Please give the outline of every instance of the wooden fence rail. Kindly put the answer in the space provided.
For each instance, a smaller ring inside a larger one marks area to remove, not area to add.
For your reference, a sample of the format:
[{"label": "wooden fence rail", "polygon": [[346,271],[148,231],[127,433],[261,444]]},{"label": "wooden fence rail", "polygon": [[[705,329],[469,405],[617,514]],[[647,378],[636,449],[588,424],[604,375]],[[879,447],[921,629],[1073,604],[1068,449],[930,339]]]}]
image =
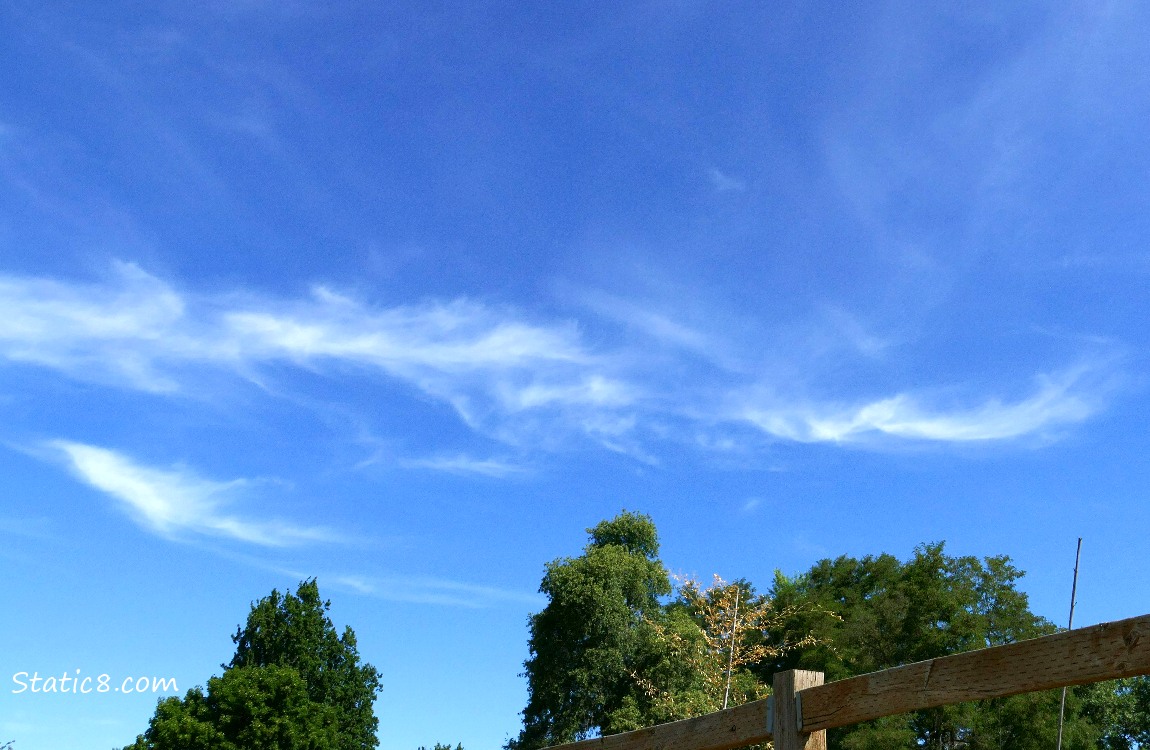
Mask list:
[{"label": "wooden fence rail", "polygon": [[555,746],[552,750],[727,750],[774,739],[776,750],[822,750],[825,746],[825,730],[885,716],[971,700],[981,700],[1150,673],[1150,614],[1000,646],[943,657],[825,684],[822,673],[793,670],[775,675],[772,697],[706,715],[629,732]]}]

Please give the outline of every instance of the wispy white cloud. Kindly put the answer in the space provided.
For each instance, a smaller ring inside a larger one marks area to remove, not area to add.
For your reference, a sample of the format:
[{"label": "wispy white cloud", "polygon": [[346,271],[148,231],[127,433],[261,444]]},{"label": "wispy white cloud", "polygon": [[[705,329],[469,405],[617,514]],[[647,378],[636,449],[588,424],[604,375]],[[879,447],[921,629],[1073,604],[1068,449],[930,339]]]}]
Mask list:
[{"label": "wispy white cloud", "polygon": [[514,462],[495,458],[480,459],[461,454],[447,456],[437,456],[425,458],[401,459],[398,463],[403,468],[425,469],[463,475],[471,474],[499,478],[503,478],[527,472],[527,468]]},{"label": "wispy white cloud", "polygon": [[186,348],[187,341],[173,329],[185,314],[184,301],[165,285],[131,265],[119,264],[117,284],[74,284],[45,279],[0,276],[0,353],[5,359],[50,367],[91,378],[110,377],[150,391],[170,391],[177,385],[156,368],[157,360],[166,353]]},{"label": "wispy white cloud", "polygon": [[52,368],[71,376],[155,392],[181,392],[197,368],[225,369],[251,378],[261,365],[285,362],[318,371],[335,366],[404,381],[449,404],[472,426],[487,427],[490,420],[526,411],[627,407],[637,396],[635,389],[615,376],[603,358],[594,356],[581,345],[578,329],[571,323],[540,325],[524,321],[514,313],[463,299],[376,309],[320,286],[307,299],[286,301],[233,296],[209,297],[184,295],[133,265],[119,264],[115,277],[103,284],[79,284],[46,279],[0,276],[0,359]]},{"label": "wispy white cloud", "polygon": [[417,374],[421,368],[442,373],[462,373],[486,370],[508,371],[532,363],[586,363],[589,357],[579,348],[573,330],[534,326],[500,315],[477,304],[464,301],[375,311],[320,286],[311,300],[293,305],[273,305],[274,309],[229,310],[222,317],[220,328],[242,356],[254,359],[283,358],[305,360],[329,358],[367,363],[400,374]]},{"label": "wispy white cloud", "polygon": [[610,379],[597,374],[591,374],[577,382],[558,385],[535,383],[516,389],[503,388],[500,393],[501,401],[514,411],[526,410],[558,403],[569,404],[582,404],[605,407],[625,406],[636,400],[636,393],[632,387],[617,380]]},{"label": "wispy white cloud", "polygon": [[391,576],[338,575],[324,579],[337,585],[364,595],[400,602],[471,608],[482,608],[508,603],[537,607],[545,603],[543,595],[423,576],[402,577]]},{"label": "wispy white cloud", "polygon": [[303,570],[293,566],[270,561],[263,557],[239,556],[240,560],[252,566],[296,581],[315,577],[322,587],[333,586],[361,595],[389,601],[471,609],[485,608],[502,605],[540,607],[547,602],[540,593],[478,584],[419,573],[405,573],[390,571],[360,572]]},{"label": "wispy white cloud", "polygon": [[713,167],[708,170],[708,177],[715,190],[721,192],[741,192],[746,190],[746,185],[743,181],[728,175]]},{"label": "wispy white cloud", "polygon": [[669,311],[657,309],[652,303],[646,303],[600,292],[585,292],[578,296],[579,302],[600,316],[617,322],[662,346],[690,352],[706,359],[725,364],[730,356],[718,350],[722,343],[716,337],[676,319]]},{"label": "wispy white cloud", "polygon": [[825,308],[824,315],[828,326],[833,335],[841,342],[862,354],[871,357],[877,357],[892,346],[892,342],[889,337],[877,335],[870,330],[858,318],[842,308]]},{"label": "wispy white cloud", "polygon": [[972,407],[932,408],[911,394],[902,394],[850,407],[820,404],[798,407],[783,405],[762,406],[747,404],[742,408],[741,417],[774,437],[803,442],[854,442],[876,437],[888,437],[937,442],[965,442],[1007,440],[1029,435],[1040,435],[1055,428],[1084,421],[1101,409],[1098,391],[1079,388],[1084,374],[1080,369],[1054,376],[1041,376],[1030,396],[1011,402],[991,398]]},{"label": "wispy white cloud", "polygon": [[284,546],[310,542],[333,541],[338,537],[330,531],[319,527],[301,526],[278,520],[254,520],[231,514],[224,509],[234,498],[235,493],[248,483],[244,480],[221,482],[207,480],[184,468],[159,469],[141,465],[124,455],[104,448],[62,440],[47,442],[46,447],[65,459],[69,468],[79,479],[119,501],[120,507],[139,525],[163,537],[173,538],[189,534],[228,538],[265,546]]},{"label": "wispy white cloud", "polygon": [[[733,426],[750,425],[772,440],[866,444],[887,440],[946,442],[998,441],[1038,435],[1088,419],[1104,407],[1108,389],[1087,367],[1040,377],[1029,395],[1010,401],[972,392],[964,401],[945,404],[930,395],[953,384],[862,399],[840,391],[818,401],[806,397],[821,368],[840,371],[861,356],[873,369],[888,355],[895,339],[864,325],[847,311],[828,307],[817,326],[831,330],[822,337],[784,331],[754,347],[759,363],[719,331],[681,324],[669,313],[608,297],[589,297],[591,307],[629,331],[611,347],[590,348],[580,325],[573,321],[531,322],[523,312],[464,299],[387,307],[373,306],[321,287],[304,299],[184,294],[131,264],[122,264],[108,281],[88,284],[0,275],[0,360],[55,369],[71,377],[162,393],[193,391],[199,371],[214,370],[259,381],[266,366],[286,364],[334,378],[388,379],[407,383],[431,398],[450,405],[468,426],[508,444],[546,448],[576,434],[651,464],[659,463],[651,444],[678,439],[700,446],[722,443]],[[409,462],[412,467],[507,477],[519,470],[507,462],[445,455]],[[224,489],[208,483],[198,485],[195,497],[210,497]],[[718,428],[723,434],[708,440],[703,432]],[[152,517],[155,526],[163,527],[163,514]]]}]

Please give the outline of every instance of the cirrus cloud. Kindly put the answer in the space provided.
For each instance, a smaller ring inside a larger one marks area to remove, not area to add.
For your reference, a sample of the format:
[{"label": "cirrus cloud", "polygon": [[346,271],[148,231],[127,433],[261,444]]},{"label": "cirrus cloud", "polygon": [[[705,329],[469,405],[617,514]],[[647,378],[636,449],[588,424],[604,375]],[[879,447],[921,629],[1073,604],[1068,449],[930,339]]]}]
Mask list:
[{"label": "cirrus cloud", "polygon": [[[1103,409],[1110,389],[1098,373],[1107,363],[1039,375],[1029,394],[1012,400],[974,392],[958,404],[938,405],[926,392],[902,390],[870,397],[842,392],[818,401],[799,397],[801,383],[789,393],[743,361],[732,367],[724,357],[699,357],[700,351],[732,349],[719,334],[683,327],[663,314],[647,314],[630,302],[623,318],[657,324],[634,327],[626,345],[589,347],[582,330],[589,324],[568,320],[532,322],[522,311],[461,299],[384,307],[370,305],[321,286],[303,299],[186,294],[131,264],[118,264],[115,274],[102,284],[0,275],[0,361],[54,369],[72,378],[157,393],[179,394],[194,389],[196,371],[211,370],[255,380],[270,366],[297,368],[329,378],[403,382],[434,400],[450,405],[467,426],[499,441],[520,446],[553,447],[567,435],[583,435],[602,446],[657,464],[649,444],[711,429],[750,426],[771,440],[871,444],[883,440],[953,443],[1001,441],[1037,435],[1085,421]],[[506,476],[513,473],[502,465],[423,460],[422,468]],[[804,363],[792,363],[779,371],[800,372]],[[697,446],[722,442],[697,438]]]},{"label": "cirrus cloud", "polygon": [[989,442],[1039,434],[1057,427],[1084,421],[1100,410],[1100,388],[1093,390],[1078,386],[1087,373],[1081,368],[1039,377],[1031,394],[1012,403],[991,397],[973,406],[945,408],[930,407],[913,394],[904,393],[855,406],[813,405],[799,407],[745,405],[738,416],[772,436],[800,442],[853,442],[881,437],[940,442]]},{"label": "cirrus cloud", "polygon": [[248,483],[244,480],[221,482],[204,479],[188,469],[179,467],[163,469],[143,465],[120,453],[105,448],[63,440],[47,442],[46,447],[65,460],[70,471],[83,482],[116,499],[121,509],[143,528],[166,538],[195,535],[225,538],[265,546],[279,547],[311,542],[336,541],[339,537],[331,531],[320,527],[296,525],[282,520],[254,520],[233,514],[225,510],[237,491]]}]

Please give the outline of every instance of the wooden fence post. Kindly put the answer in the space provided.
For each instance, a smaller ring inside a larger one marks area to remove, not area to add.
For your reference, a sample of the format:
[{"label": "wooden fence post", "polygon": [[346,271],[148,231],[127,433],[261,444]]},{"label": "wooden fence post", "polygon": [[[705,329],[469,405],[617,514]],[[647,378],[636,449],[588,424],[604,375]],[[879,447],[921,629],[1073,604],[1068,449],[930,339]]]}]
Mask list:
[{"label": "wooden fence post", "polygon": [[980,650],[946,656],[823,684],[823,673],[803,671],[784,672],[774,675],[774,696],[709,714],[627,732],[555,746],[549,750],[734,750],[774,738],[776,750],[826,750],[825,730],[892,715],[961,702],[988,699],[1119,678],[1150,675],[1150,614]]},{"label": "wooden fence post", "polygon": [[773,734],[774,750],[826,750],[826,731],[822,730],[811,733],[803,733],[801,727],[801,715],[795,698],[798,691],[824,684],[824,673],[801,670],[789,670],[773,675],[773,711],[774,719]]}]

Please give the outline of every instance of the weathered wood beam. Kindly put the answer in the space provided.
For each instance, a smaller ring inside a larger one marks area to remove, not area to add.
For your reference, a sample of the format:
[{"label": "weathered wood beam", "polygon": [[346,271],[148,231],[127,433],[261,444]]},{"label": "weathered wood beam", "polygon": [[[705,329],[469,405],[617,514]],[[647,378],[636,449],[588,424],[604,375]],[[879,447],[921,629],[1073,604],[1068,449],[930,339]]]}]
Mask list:
[{"label": "weathered wood beam", "polygon": [[[797,691],[802,717],[801,732],[813,735],[820,730],[844,726],[880,717],[964,701],[986,699],[1150,673],[1150,614],[1006,645],[948,656]],[[625,733],[556,746],[553,750],[728,750],[772,739],[774,728],[768,722],[768,700],[761,700],[715,713]]]},{"label": "weathered wood beam", "polygon": [[801,704],[795,698],[804,690],[823,685],[825,675],[821,672],[798,670],[789,670],[774,674],[772,688],[774,701],[773,720],[774,750],[827,750],[826,734],[825,730],[810,731],[800,726],[798,718],[801,711]]},{"label": "weathered wood beam", "polygon": [[731,750],[771,739],[772,735],[768,722],[768,698],[706,715],[633,731],[556,746],[550,750]]},{"label": "weathered wood beam", "polygon": [[1150,614],[1000,646],[947,656],[830,683],[800,691],[803,732],[844,726],[880,717],[966,701],[987,699],[1131,676],[1150,674]]}]

